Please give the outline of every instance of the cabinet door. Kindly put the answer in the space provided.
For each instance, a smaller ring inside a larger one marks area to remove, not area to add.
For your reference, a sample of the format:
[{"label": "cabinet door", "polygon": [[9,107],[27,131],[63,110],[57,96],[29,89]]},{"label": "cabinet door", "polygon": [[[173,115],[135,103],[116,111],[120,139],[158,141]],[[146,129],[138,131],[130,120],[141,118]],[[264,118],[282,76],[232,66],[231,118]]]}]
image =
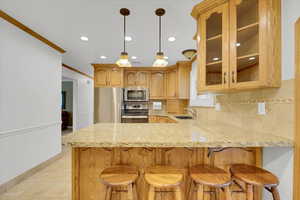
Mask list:
[{"label": "cabinet door", "polygon": [[229,87],[228,78],[229,54],[229,31],[228,2],[222,5],[215,8],[200,16],[198,23],[200,36],[199,38],[200,42],[199,49],[200,55],[198,69],[199,76],[198,83],[198,91],[216,91],[225,89]]},{"label": "cabinet door", "polygon": [[166,88],[166,92],[167,98],[176,98],[177,84],[177,70],[172,70],[165,73],[167,74],[166,77],[166,83],[167,87]]},{"label": "cabinet door", "polygon": [[136,86],[137,80],[136,72],[134,71],[127,71],[125,74],[125,81],[126,87],[132,87]]},{"label": "cabinet door", "polygon": [[144,88],[148,88],[149,86],[149,74],[148,72],[140,71],[141,72],[137,72],[137,81],[136,86],[139,86]]},{"label": "cabinet door", "polygon": [[108,73],[109,73],[107,69],[97,69],[95,72],[95,86],[98,87],[103,87],[107,86]]},{"label": "cabinet door", "polygon": [[230,27],[230,43],[231,59],[230,63],[231,69],[230,74],[231,78],[230,83],[232,88],[250,88],[259,85],[262,78],[263,71],[261,68],[261,53],[260,49],[264,47],[262,45],[266,46],[266,42],[265,44],[260,43],[260,27],[259,23],[260,19],[260,12],[263,13],[264,6],[262,6],[261,0],[232,0],[230,4],[230,20],[231,18]]},{"label": "cabinet door", "polygon": [[150,88],[150,98],[153,99],[160,99],[165,97],[165,84],[164,73],[162,72],[153,72],[151,73]]},{"label": "cabinet door", "polygon": [[109,85],[112,87],[122,87],[123,79],[123,70],[119,68],[112,68],[110,72]]}]

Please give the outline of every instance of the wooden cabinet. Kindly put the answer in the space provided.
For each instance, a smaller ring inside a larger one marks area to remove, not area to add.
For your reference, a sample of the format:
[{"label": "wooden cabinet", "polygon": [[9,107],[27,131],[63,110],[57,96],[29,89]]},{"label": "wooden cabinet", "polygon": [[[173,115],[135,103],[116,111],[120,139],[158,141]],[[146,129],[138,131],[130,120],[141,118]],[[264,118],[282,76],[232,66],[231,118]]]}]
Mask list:
[{"label": "wooden cabinet", "polygon": [[122,87],[123,85],[123,69],[120,68],[115,66],[107,66],[103,67],[95,67],[94,78],[95,76],[95,87]]},{"label": "wooden cabinet", "polygon": [[171,117],[163,116],[156,115],[153,115],[149,116],[149,123],[177,123],[177,121],[173,119],[169,118]]},{"label": "wooden cabinet", "polygon": [[173,69],[166,72],[166,97],[169,98],[176,98],[177,96],[177,69]]},{"label": "wooden cabinet", "polygon": [[177,63],[177,64],[166,71],[166,98],[169,99],[189,99],[190,93],[190,80],[191,62],[182,61]]},{"label": "wooden cabinet", "polygon": [[197,36],[198,52],[198,92],[213,91],[239,90],[272,87],[280,87],[281,79],[281,53],[280,0],[215,0],[205,0],[195,6],[192,12],[192,16],[197,20],[198,24]]},{"label": "wooden cabinet", "polygon": [[162,71],[158,71],[154,72],[151,72],[150,77],[150,99],[164,99],[165,97],[165,73]]},{"label": "wooden cabinet", "polygon": [[149,86],[149,72],[145,71],[125,71],[125,87],[139,87],[148,88]]},{"label": "wooden cabinet", "polygon": [[149,88],[150,95],[150,99],[189,99],[190,81],[191,61],[179,61],[174,65],[162,68],[152,67],[140,67],[135,69],[129,68],[121,68],[114,64],[93,64],[94,68],[95,87],[136,87]]},{"label": "wooden cabinet", "polygon": [[176,99],[168,99],[166,105],[166,110],[168,113],[175,114],[185,114],[186,112],[186,110],[185,110],[188,106],[188,100]]}]

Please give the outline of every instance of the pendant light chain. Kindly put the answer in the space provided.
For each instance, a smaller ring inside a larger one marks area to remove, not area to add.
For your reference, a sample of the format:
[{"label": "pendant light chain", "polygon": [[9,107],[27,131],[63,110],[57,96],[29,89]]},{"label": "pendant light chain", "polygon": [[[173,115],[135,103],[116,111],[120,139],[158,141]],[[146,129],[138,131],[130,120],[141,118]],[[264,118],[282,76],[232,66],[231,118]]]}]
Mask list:
[{"label": "pendant light chain", "polygon": [[159,16],[159,52],[161,52],[161,16]]},{"label": "pendant light chain", "polygon": [[124,51],[122,52],[126,52],[126,39],[125,41],[126,33],[126,17],[124,14],[124,36],[123,47]]}]

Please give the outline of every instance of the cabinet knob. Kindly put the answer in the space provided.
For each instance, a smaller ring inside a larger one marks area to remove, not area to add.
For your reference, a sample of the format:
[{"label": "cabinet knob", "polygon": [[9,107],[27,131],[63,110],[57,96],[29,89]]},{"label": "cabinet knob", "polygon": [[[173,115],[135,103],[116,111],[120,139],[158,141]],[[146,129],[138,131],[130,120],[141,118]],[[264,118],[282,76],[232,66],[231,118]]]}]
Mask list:
[{"label": "cabinet knob", "polygon": [[236,72],[232,71],[232,83],[235,83],[235,73]]}]

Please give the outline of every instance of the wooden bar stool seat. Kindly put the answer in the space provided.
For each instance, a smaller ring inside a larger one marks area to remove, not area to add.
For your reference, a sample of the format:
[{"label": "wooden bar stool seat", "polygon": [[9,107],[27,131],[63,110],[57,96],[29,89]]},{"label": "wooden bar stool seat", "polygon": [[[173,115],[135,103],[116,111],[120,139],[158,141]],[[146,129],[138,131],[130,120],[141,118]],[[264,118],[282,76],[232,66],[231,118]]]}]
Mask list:
[{"label": "wooden bar stool seat", "polygon": [[181,169],[169,166],[156,166],[148,168],[145,171],[145,178],[146,182],[150,185],[149,190],[148,196],[148,200],[154,200],[155,198],[155,189],[170,188],[174,188],[175,196],[176,200],[180,200],[183,198],[183,194],[184,195],[180,186],[182,184],[184,176],[184,169]]},{"label": "wooden bar stool seat", "polygon": [[128,199],[132,200],[134,196],[137,197],[135,182],[139,175],[138,169],[136,167],[130,166],[113,166],[115,167],[110,167],[103,170],[100,175],[100,179],[103,184],[107,186],[106,195],[106,200],[111,199],[111,194],[113,187],[120,186],[125,186],[127,187]]},{"label": "wooden bar stool seat", "polygon": [[233,178],[239,180],[247,184],[246,192],[247,194],[247,200],[252,200],[253,198],[253,186],[261,186],[268,190],[268,191],[272,193],[273,197],[273,199],[278,200],[280,199],[279,193],[277,187],[279,185],[279,181],[277,177],[275,175],[268,171],[264,169],[254,166],[243,164],[235,164],[231,166],[230,170]]},{"label": "wooden bar stool seat", "polygon": [[217,189],[215,193],[220,192],[220,188],[221,189],[225,191],[226,200],[230,200],[231,198],[231,194],[229,186],[230,186],[231,182],[231,175],[224,170],[219,168],[208,165],[202,164],[204,165],[197,165],[190,168],[190,175],[192,179],[192,184],[190,188],[189,198],[190,200],[193,192],[194,192],[195,184],[197,185],[197,199],[200,200],[204,198],[204,186],[207,186],[212,187]]}]

